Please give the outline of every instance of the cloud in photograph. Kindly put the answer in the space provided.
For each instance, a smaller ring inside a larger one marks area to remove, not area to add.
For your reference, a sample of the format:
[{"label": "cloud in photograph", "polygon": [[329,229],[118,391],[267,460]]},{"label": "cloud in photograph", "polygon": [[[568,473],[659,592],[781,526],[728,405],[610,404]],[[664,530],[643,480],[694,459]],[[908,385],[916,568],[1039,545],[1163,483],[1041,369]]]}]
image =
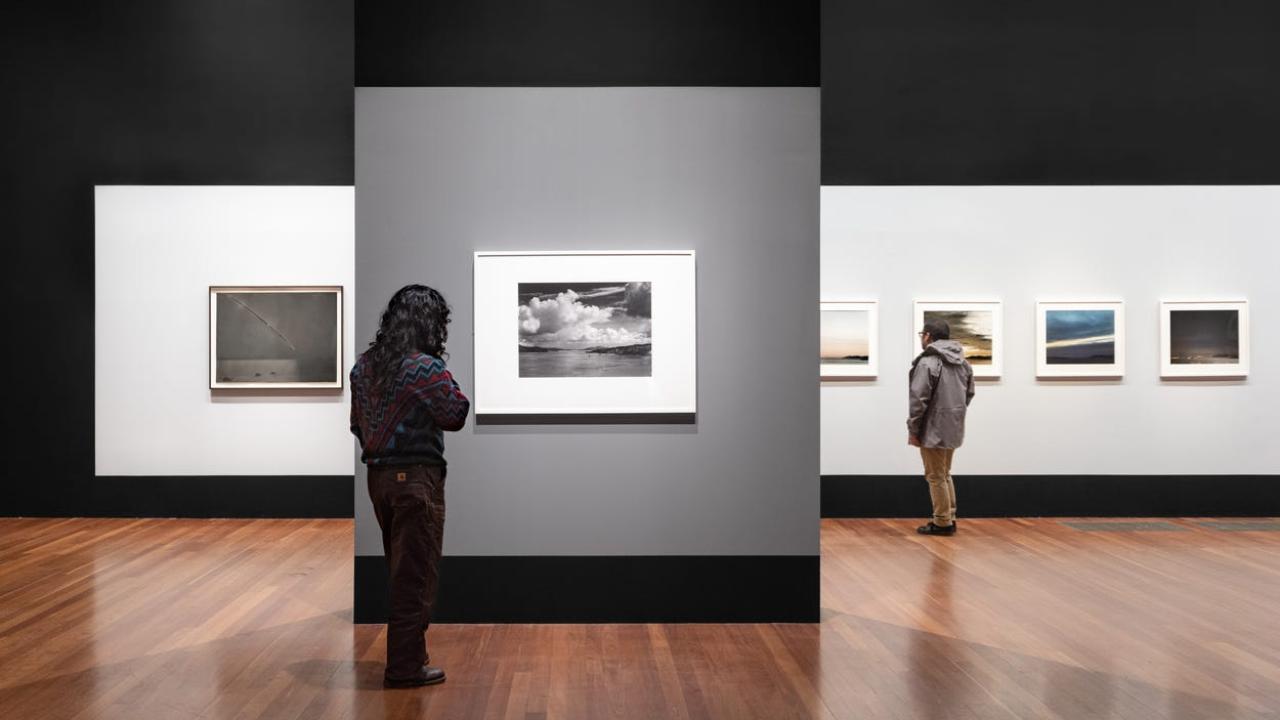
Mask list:
[{"label": "cloud in photograph", "polygon": [[1110,309],[1082,310],[1050,310],[1045,311],[1045,361],[1051,365],[1098,364],[1111,364],[1115,362],[1115,311]]},{"label": "cloud in photograph", "polygon": [[1047,310],[1045,315],[1046,323],[1046,342],[1050,347],[1089,342],[1113,341],[1115,337],[1115,311],[1108,310]]},{"label": "cloud in photograph", "polygon": [[924,322],[937,319],[946,321],[950,327],[950,338],[958,342],[963,346],[966,359],[975,364],[991,364],[993,353],[994,312],[990,310],[951,310],[947,311],[929,310],[924,312]]},{"label": "cloud in photograph", "polygon": [[520,343],[526,346],[545,348],[574,349],[636,345],[650,342],[651,322],[651,282],[619,282],[615,283],[520,283],[519,288],[518,322]]}]

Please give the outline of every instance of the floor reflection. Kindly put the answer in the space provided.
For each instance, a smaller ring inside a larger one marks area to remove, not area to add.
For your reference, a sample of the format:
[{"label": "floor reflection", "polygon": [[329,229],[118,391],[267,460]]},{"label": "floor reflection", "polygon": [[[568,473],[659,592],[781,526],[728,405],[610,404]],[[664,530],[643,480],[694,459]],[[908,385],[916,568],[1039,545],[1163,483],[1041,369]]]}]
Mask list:
[{"label": "floor reflection", "polygon": [[[952,708],[969,706],[968,694],[973,687],[972,683],[957,681],[964,676],[957,671],[956,661],[961,659],[952,656],[942,641],[945,635],[914,633],[909,636],[907,647],[909,696],[916,711],[914,716],[927,720],[953,717]],[[955,625],[951,596],[952,564],[938,553],[942,550],[929,553],[929,567],[923,583],[918,611],[927,625],[947,634]]]},{"label": "floor reflection", "polygon": [[[1138,560],[1099,566],[1093,537],[1053,536],[1044,553],[1029,553],[1021,540],[1000,547],[979,531],[956,543],[918,543],[890,524],[853,525],[866,542],[843,544],[823,558],[825,608],[819,625],[443,625],[433,627],[432,656],[450,672],[446,685],[419,691],[382,690],[383,627],[350,625],[350,526],[281,522],[112,521],[87,527],[75,521],[0,521],[0,709],[0,717],[66,720],[120,719],[505,717],[572,718],[1058,718],[1137,718],[1275,720],[1274,697],[1280,697],[1275,614],[1240,617],[1243,610],[1264,607],[1280,582],[1279,546],[1231,532],[1229,544],[1183,531],[1178,540],[1139,538],[1111,552],[1142,557],[1148,543],[1186,542],[1157,573],[1183,568],[1180,581],[1198,593],[1227,592],[1222,603],[1157,590],[1158,584],[1112,582],[1141,575]],[[1121,600],[1113,617],[1095,593],[1115,593]],[[1233,562],[1266,572],[1244,576]]]}]

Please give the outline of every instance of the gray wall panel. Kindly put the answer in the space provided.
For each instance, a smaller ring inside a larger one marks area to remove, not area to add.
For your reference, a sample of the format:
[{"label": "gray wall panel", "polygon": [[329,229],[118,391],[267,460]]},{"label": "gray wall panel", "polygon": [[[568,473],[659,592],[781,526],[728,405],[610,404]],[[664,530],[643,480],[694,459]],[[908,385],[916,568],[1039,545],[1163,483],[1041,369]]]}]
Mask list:
[{"label": "gray wall panel", "polygon": [[[356,253],[356,344],[362,351],[391,292],[407,282],[424,282],[442,290],[454,306],[449,364],[466,390],[473,390],[471,333],[472,251],[511,249],[693,249],[698,253],[699,415],[697,426],[468,427],[446,438],[450,473],[445,552],[454,555],[816,555],[818,551],[818,387],[813,357],[817,342],[819,164],[819,91],[807,88],[361,88],[356,91],[357,248]],[[365,492],[361,466],[356,481],[357,555],[381,555],[379,536]]]}]

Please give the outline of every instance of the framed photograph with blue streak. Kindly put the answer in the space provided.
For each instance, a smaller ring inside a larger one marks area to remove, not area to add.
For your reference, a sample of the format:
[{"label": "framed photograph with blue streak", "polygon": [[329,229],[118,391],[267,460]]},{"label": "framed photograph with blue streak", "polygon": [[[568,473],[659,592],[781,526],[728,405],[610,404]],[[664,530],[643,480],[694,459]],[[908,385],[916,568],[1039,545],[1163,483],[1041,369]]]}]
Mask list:
[{"label": "framed photograph with blue streak", "polygon": [[1125,326],[1124,303],[1119,300],[1098,300],[1094,301],[1041,301],[1037,303],[1037,378],[1085,378],[1118,379],[1125,375]]}]

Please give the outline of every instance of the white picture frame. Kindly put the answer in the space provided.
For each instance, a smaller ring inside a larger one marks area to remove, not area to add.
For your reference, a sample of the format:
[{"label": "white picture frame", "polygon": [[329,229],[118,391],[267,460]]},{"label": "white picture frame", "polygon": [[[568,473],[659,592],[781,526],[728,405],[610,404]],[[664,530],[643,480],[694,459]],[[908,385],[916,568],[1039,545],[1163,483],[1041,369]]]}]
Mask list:
[{"label": "white picture frame", "polygon": [[694,251],[483,251],[474,253],[474,333],[475,411],[477,424],[646,423],[688,424],[696,421],[697,404],[696,261]]},{"label": "white picture frame", "polygon": [[1166,379],[1189,378],[1245,378],[1249,375],[1250,355],[1249,306],[1247,299],[1226,300],[1161,300],[1160,305],[1160,347],[1161,377]]},{"label": "white picture frame", "polygon": [[[340,390],[344,387],[345,371],[343,358],[344,328],[343,287],[336,285],[301,285],[297,286],[209,286],[209,390]],[[304,295],[313,296],[307,302],[266,304],[256,308],[242,301],[246,298],[268,295]],[[242,314],[219,317],[220,300],[238,299],[236,306],[243,309]],[[254,349],[254,357],[242,357],[245,347]],[[251,338],[249,328],[261,328]],[[317,334],[325,338],[316,343]],[[271,315],[269,308],[278,314]]]},{"label": "white picture frame", "polygon": [[[970,359],[976,379],[999,379],[1003,374],[1004,339],[1003,334],[1003,302],[997,299],[968,301],[915,300],[913,304],[913,325],[911,358],[921,353],[919,342],[927,314],[942,313],[953,316],[947,318],[952,324],[952,339],[960,341],[966,348],[966,359]],[[958,315],[974,314],[975,326],[972,330],[967,330],[955,321]]]},{"label": "white picture frame", "polygon": [[[876,300],[836,301],[819,302],[820,322],[819,374],[821,380],[870,379],[878,377],[879,359],[879,304]],[[840,322],[842,316],[849,316],[850,322]],[[849,351],[842,349],[847,343]]]},{"label": "white picture frame", "polygon": [[1036,303],[1036,356],[1037,378],[1076,378],[1120,379],[1124,377],[1126,364],[1126,330],[1124,301],[1116,299],[1102,300],[1041,300]]}]

